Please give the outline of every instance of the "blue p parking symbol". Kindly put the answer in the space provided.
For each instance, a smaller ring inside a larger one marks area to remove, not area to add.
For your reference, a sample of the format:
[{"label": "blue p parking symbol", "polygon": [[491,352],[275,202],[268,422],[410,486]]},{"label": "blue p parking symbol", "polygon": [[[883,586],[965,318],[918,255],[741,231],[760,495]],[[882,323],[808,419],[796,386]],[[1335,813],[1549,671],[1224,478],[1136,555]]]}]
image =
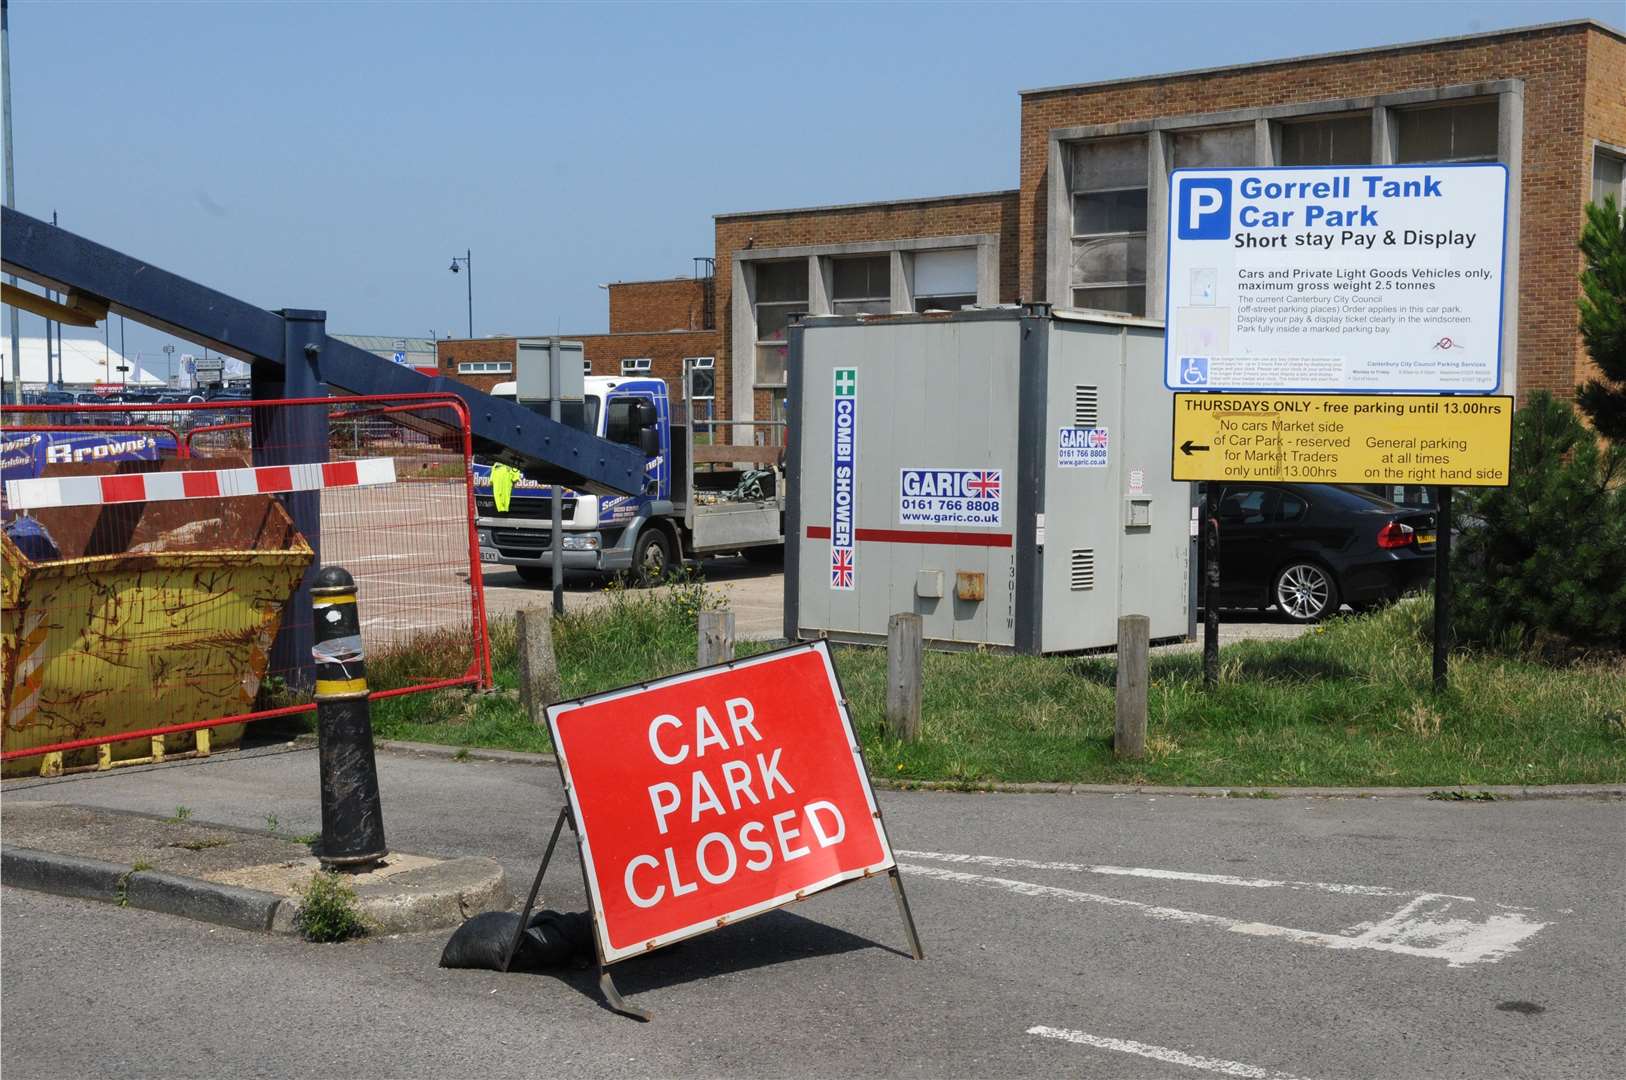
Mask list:
[{"label": "blue p parking symbol", "polygon": [[1182,178],[1178,200],[1178,238],[1184,240],[1225,240],[1231,237],[1231,212],[1232,180],[1227,177]]}]

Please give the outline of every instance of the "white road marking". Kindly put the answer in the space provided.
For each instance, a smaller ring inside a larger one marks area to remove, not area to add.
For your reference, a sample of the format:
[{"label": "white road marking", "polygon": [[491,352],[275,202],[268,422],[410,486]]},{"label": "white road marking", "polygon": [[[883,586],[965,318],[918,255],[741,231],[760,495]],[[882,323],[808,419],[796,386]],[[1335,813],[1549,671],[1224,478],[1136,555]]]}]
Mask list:
[{"label": "white road marking", "polygon": [[1081,1031],[1056,1028],[1040,1025],[1028,1029],[1027,1034],[1140,1056],[1164,1062],[1251,1080],[1305,1080],[1299,1077],[1243,1063],[1191,1054],[1171,1048],[1093,1035]]},{"label": "white road marking", "polygon": [[1453,968],[1481,962],[1494,962],[1515,951],[1522,942],[1548,925],[1517,914],[1494,914],[1480,919],[1444,917],[1452,908],[1474,900],[1442,894],[1422,893],[1384,920],[1351,928],[1351,932],[1337,934],[1311,931],[1186,910],[1023,881],[931,867],[899,863],[899,869],[924,877],[1076,903],[1093,903],[1128,909],[1152,918],[1195,925],[1206,925],[1232,932],[1254,936],[1279,938],[1334,950],[1370,950],[1428,959],[1442,959]]},{"label": "white road marking", "polygon": [[1392,897],[1401,896],[1411,897],[1419,894],[1380,886],[1249,878],[1171,870],[1062,862],[1047,862],[995,856],[913,851],[895,851],[897,857],[921,858],[951,863],[974,864],[996,867],[1062,871],[1117,876],[1129,876],[1168,880],[1177,880],[1251,888],[1285,888],[1299,890],[1317,890],[1340,894]]}]

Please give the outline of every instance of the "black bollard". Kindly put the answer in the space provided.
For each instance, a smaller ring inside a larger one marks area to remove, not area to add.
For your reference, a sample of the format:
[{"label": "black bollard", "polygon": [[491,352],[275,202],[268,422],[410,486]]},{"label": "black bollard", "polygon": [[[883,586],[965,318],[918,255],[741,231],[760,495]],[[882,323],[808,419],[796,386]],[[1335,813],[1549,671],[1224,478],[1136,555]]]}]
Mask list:
[{"label": "black bollard", "polygon": [[349,867],[380,861],[387,853],[384,834],[354,579],[345,569],[329,566],[321,569],[311,590],[317,671],[314,697],[317,702],[322,821],[322,835],[317,855],[324,868]]}]

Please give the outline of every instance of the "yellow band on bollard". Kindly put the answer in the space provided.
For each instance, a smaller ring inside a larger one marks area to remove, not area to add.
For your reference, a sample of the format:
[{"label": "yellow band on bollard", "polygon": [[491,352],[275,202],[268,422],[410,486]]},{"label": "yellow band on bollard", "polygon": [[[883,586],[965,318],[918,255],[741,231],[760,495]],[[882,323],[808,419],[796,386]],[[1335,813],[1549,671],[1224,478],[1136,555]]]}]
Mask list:
[{"label": "yellow band on bollard", "polygon": [[345,680],[327,680],[317,679],[314,692],[317,697],[337,695],[348,695],[358,693],[366,693],[368,689],[365,677]]},{"label": "yellow band on bollard", "polygon": [[356,595],[353,591],[346,594],[328,595],[313,595],[313,607],[322,607],[356,603]]}]

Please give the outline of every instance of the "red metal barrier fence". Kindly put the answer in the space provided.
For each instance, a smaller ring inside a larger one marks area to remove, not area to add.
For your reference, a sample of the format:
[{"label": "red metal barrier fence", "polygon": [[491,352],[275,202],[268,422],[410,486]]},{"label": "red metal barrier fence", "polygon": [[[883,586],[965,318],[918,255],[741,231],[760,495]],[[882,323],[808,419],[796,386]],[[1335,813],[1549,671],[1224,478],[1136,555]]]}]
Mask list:
[{"label": "red metal barrier fence", "polygon": [[[483,596],[473,526],[472,445],[466,408],[456,397],[410,395],[263,402],[3,407],[6,493],[0,507],[5,532],[3,697],[5,774],[148,760],[177,752],[162,736],[197,731],[187,749],[210,750],[210,730],[231,742],[247,721],[308,711],[308,659],[280,655],[271,647],[278,630],[310,623],[311,608],[287,603],[300,580],[314,564],[344,566],[357,580],[362,636],[374,698],[491,682]],[[278,411],[315,408],[326,413],[326,446],[277,445],[281,461],[326,460],[326,465],[254,468],[254,442],[276,439]],[[296,527],[283,503],[298,498],[320,499],[319,553]]]}]

